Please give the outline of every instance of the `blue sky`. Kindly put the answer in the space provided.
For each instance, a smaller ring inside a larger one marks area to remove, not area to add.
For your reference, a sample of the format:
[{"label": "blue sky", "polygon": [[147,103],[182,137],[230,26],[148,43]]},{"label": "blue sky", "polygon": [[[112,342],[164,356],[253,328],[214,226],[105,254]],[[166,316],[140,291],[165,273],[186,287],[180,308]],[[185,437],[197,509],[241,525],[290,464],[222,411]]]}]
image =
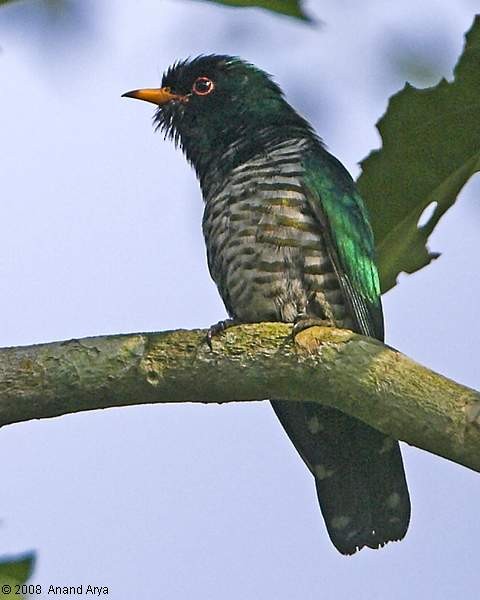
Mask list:
[{"label": "blue sky", "polygon": [[[326,23],[316,28],[258,11],[241,12],[193,1],[103,0],[74,4],[74,11],[57,20],[23,2],[0,11],[0,108],[2,200],[0,204],[0,347],[103,334],[209,326],[226,314],[208,274],[201,230],[202,201],[194,175],[181,154],[152,131],[150,105],[120,99],[125,90],[158,84],[162,71],[176,59],[207,52],[236,53],[273,73],[294,106],[310,119],[331,150],[356,176],[357,162],[380,143],[374,124],[383,113],[389,96],[405,83],[394,50],[401,46],[420,64],[432,65],[432,74],[449,78],[474,15],[474,1],[428,0],[391,5],[380,0],[306,3],[307,9]],[[313,481],[265,402],[223,406],[144,406],[107,410],[9,426],[0,431],[0,451],[4,464],[0,500],[0,554],[38,550],[34,581],[46,585],[107,585],[114,600],[135,597],[181,599],[331,598],[346,599],[476,598],[478,567],[474,559],[480,532],[478,516],[479,475],[414,448],[403,447],[414,513],[405,541],[345,559],[331,547],[317,505]],[[429,242],[442,257],[414,276],[401,276],[399,285],[384,297],[388,342],[418,361],[468,386],[480,389],[476,341],[479,337],[479,179],[470,182]]]}]

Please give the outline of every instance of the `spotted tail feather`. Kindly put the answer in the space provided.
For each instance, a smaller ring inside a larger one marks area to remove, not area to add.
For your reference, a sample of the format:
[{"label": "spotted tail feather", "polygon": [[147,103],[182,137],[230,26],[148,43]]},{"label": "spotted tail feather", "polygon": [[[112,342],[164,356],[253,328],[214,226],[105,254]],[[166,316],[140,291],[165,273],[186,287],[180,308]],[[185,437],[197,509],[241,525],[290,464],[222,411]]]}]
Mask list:
[{"label": "spotted tail feather", "polygon": [[378,548],[389,542],[403,539],[407,530],[410,517],[410,501],[398,442],[363,423],[335,409],[310,403],[303,404],[294,402],[272,401],[272,406],[288,435],[315,478],[318,497],[321,509],[331,541],[342,554],[352,554],[363,547]]}]

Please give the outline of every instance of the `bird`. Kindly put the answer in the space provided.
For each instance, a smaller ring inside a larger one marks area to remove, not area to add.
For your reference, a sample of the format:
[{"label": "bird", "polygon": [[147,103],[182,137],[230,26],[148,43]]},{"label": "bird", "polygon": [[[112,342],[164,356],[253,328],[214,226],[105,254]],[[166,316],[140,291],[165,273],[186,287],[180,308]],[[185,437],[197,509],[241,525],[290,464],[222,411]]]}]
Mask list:
[{"label": "bird", "polygon": [[[203,228],[209,269],[230,318],[210,328],[209,338],[231,325],[275,321],[291,324],[295,333],[316,324],[348,329],[384,341],[384,324],[373,234],[365,205],[348,170],[328,150],[307,120],[288,103],[280,87],[267,72],[236,56],[213,54],[177,61],[164,72],[160,88],[137,89],[122,95],[156,104],[154,126],[180,147],[197,174],[204,202]],[[410,501],[399,441],[336,409],[314,403],[272,399],[271,404],[283,428],[313,476],[320,507],[331,542],[341,554],[350,555],[365,547],[376,549],[405,537],[410,519]]]}]

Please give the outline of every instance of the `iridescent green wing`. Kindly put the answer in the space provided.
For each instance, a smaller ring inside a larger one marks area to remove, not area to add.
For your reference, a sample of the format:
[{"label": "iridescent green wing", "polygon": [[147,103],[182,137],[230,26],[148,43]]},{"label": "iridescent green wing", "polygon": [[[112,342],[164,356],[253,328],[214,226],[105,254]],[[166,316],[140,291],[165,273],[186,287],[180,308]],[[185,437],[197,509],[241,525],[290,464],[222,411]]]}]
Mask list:
[{"label": "iridescent green wing", "polygon": [[373,235],[366,209],[351,177],[339,161],[323,149],[319,149],[304,160],[306,195],[313,211],[319,221],[326,236],[328,249],[338,275],[344,295],[356,319],[359,331],[365,335],[383,340],[384,334],[383,316],[381,302],[379,278],[375,260],[375,251]]}]

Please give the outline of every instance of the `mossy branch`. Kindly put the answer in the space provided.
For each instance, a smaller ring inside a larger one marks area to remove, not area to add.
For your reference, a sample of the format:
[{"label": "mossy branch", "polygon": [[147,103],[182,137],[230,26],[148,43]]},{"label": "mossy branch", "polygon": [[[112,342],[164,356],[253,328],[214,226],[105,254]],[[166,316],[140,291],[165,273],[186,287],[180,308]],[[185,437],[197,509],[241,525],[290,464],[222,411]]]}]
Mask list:
[{"label": "mossy branch", "polygon": [[317,327],[301,332],[293,343],[290,325],[265,323],[234,327],[214,338],[212,351],[205,342],[205,331],[198,330],[96,337],[0,350],[0,425],[108,407],[152,403],[189,402],[221,403],[232,401],[251,401],[269,398],[316,402],[336,407],[394,437],[480,472],[480,394],[431,371],[384,344],[349,331]]}]

